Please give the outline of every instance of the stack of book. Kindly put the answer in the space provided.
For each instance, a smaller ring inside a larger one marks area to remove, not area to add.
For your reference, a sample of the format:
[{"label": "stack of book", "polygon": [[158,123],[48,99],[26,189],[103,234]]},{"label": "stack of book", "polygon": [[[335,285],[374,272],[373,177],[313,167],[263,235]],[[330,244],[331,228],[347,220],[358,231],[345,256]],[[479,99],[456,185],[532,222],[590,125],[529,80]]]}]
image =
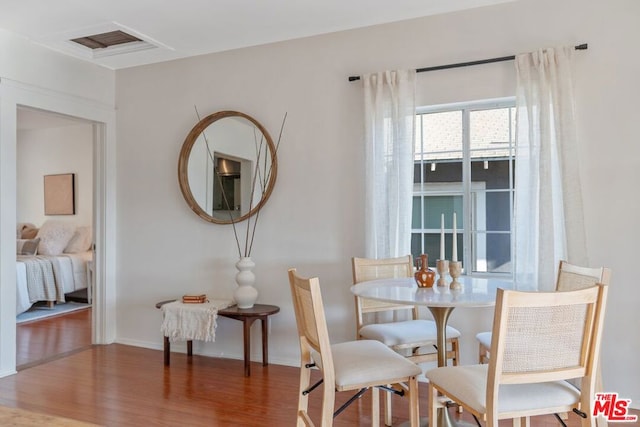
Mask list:
[{"label": "stack of book", "polygon": [[200,294],[202,295],[183,295],[182,300],[183,303],[203,303],[207,302],[207,298],[205,294]]}]

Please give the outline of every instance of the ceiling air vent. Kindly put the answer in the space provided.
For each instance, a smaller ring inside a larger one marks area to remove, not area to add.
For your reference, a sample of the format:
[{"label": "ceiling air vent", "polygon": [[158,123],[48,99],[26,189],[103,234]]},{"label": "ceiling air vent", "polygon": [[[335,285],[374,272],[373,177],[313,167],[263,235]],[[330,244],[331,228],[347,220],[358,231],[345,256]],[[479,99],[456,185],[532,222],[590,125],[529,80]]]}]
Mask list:
[{"label": "ceiling air vent", "polygon": [[65,45],[76,53],[87,58],[94,59],[133,52],[156,48],[161,45],[151,41],[147,38],[135,31],[124,28],[117,28],[121,26],[114,23],[110,25],[104,25],[90,32],[86,30],[82,32],[76,31],[65,38]]},{"label": "ceiling air vent", "polygon": [[118,45],[130,43],[143,42],[141,39],[125,32],[120,30],[117,30],[108,32],[71,39],[70,41],[77,43],[93,50],[107,48]]}]

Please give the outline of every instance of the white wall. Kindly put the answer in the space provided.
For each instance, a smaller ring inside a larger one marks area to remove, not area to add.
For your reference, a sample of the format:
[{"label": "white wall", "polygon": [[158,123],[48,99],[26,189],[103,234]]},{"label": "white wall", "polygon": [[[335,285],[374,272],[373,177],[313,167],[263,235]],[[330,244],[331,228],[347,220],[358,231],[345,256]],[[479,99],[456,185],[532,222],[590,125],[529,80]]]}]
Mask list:
[{"label": "white wall", "polygon": [[[18,222],[30,222],[39,227],[48,219],[53,219],[71,222],[77,225],[92,226],[93,186],[93,129],[89,123],[71,126],[19,131],[17,149],[17,205],[16,214]],[[75,193],[76,215],[44,216],[44,175],[57,174],[75,173]]]},{"label": "white wall", "polygon": [[115,75],[113,71],[54,52],[0,29],[0,310],[0,377],[15,373],[15,279],[15,233],[17,196],[16,187],[17,107],[24,106],[54,112],[87,120],[101,125],[94,125],[94,140],[97,148],[95,173],[98,178],[94,191],[96,209],[99,213],[95,232],[96,242],[99,250],[96,254],[97,293],[93,316],[93,335],[96,342],[101,343],[113,341],[115,334],[113,315],[115,303],[115,284],[115,246],[112,242],[115,231],[115,88]]},{"label": "white wall", "polygon": [[114,105],[114,95],[115,73],[111,70],[65,55],[60,54],[29,41],[22,37],[0,29],[0,77],[29,84],[35,87],[52,90],[69,95],[80,97],[109,105]]},{"label": "white wall", "polygon": [[[543,0],[522,1],[450,14],[117,71],[118,131],[118,316],[117,335],[120,342],[159,348],[163,340],[159,330],[161,315],[153,303],[190,292],[205,292],[211,297],[229,297],[234,289],[236,251],[231,227],[206,223],[189,210],[178,188],[176,168],[181,143],[197,119],[192,109],[195,103],[202,115],[229,108],[249,113],[276,135],[284,112],[289,114],[279,153],[279,175],[273,195],[261,213],[253,253],[260,302],[280,305],[282,311],[271,320],[270,358],[273,363],[297,364],[298,348],[286,270],[296,266],[301,274],[320,277],[333,341],[354,338],[353,296],[348,292],[351,280],[350,257],[363,255],[364,156],[361,83],[348,83],[348,75],[405,67],[421,67],[508,55],[550,46],[589,42],[589,50],[575,53],[578,126],[582,152],[579,161],[582,169],[590,264],[610,266],[613,271],[603,359],[606,388],[640,404],[640,343],[632,325],[640,324],[637,307],[640,292],[635,284],[635,247],[640,237],[637,222],[639,200],[633,187],[638,181],[639,149],[632,124],[637,115],[640,62],[635,44],[640,38],[640,2],[629,0],[598,2]],[[515,83],[513,62],[420,74],[417,79],[419,106],[514,95]],[[461,309],[454,312],[449,322],[462,330],[463,363],[476,360],[475,332],[489,328],[492,310]],[[216,344],[195,343],[195,352],[241,358],[241,324],[219,318]],[[253,346],[256,360],[259,348],[257,340]]]}]

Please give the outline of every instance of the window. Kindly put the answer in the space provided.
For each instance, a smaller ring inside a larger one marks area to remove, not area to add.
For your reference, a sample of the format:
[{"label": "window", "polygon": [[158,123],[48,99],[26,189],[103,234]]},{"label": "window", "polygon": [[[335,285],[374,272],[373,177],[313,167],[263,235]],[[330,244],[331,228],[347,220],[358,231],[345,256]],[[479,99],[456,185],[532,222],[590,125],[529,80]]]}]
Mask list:
[{"label": "window", "polygon": [[512,270],[512,223],[514,192],[514,166],[515,110],[513,99],[423,108],[417,109],[416,128],[411,251],[415,259],[422,253],[430,254],[429,264],[435,267],[435,261],[440,258],[441,217],[444,216],[445,241],[445,259],[451,260],[453,219],[454,211],[457,218],[457,258],[462,262],[464,274],[489,273],[511,274]]}]

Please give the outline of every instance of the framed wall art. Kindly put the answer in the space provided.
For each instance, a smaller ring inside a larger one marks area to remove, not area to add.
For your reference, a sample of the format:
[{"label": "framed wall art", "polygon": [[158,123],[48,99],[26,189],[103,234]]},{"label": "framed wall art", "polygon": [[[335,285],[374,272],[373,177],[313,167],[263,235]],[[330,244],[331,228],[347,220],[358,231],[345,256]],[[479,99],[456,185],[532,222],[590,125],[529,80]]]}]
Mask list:
[{"label": "framed wall art", "polygon": [[70,173],[66,174],[44,175],[44,205],[45,215],[75,215],[75,174]]}]

